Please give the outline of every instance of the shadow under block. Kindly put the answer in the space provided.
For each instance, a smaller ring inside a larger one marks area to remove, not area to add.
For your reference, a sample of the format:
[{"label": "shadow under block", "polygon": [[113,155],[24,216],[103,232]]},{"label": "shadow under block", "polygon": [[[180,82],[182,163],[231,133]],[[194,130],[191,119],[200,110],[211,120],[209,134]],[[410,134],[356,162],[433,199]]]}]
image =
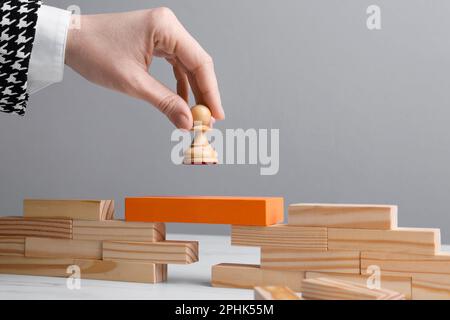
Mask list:
[{"label": "shadow under block", "polygon": [[327,251],[327,228],[315,227],[301,227],[285,225],[275,225],[271,226],[232,226],[231,239],[231,245],[250,246],[257,246],[286,247],[322,251]]},{"label": "shadow under block", "polygon": [[149,242],[132,242],[110,241],[103,241],[103,260],[121,260],[139,262],[147,262],[161,264],[190,264],[198,261],[198,242],[192,241],[175,241]]},{"label": "shadow under block", "polygon": [[28,237],[25,240],[25,256],[28,257],[53,258],[69,258],[76,259],[74,258],[95,259],[102,259],[102,241],[60,239],[34,238]]},{"label": "shadow under block", "polygon": [[360,253],[355,251],[326,251],[322,252],[287,248],[265,247],[261,247],[261,269],[269,269],[289,271],[321,271],[343,273],[347,273],[360,274]]},{"label": "shadow under block", "polygon": [[445,276],[450,276],[450,253],[440,253],[433,256],[425,255],[419,255],[395,253],[379,252],[361,252],[361,271],[364,274],[369,266],[378,266],[384,275],[396,275],[401,274],[413,277],[419,275],[426,275],[431,274]]},{"label": "shadow under block", "polygon": [[302,300],[297,294],[287,287],[267,286],[262,287],[254,287],[254,299],[257,300]]},{"label": "shadow under block", "polygon": [[[406,299],[412,299],[412,281],[411,277],[405,276],[381,275],[381,279],[380,286],[386,289],[398,292],[404,295]],[[331,279],[344,281],[361,284],[362,285],[367,285],[367,282],[372,283],[371,278],[372,276],[367,275],[351,274],[336,273],[318,272],[305,272],[305,279],[320,278],[325,277]]]},{"label": "shadow under block", "polygon": [[284,220],[283,209],[283,198],[267,197],[224,197],[202,196],[187,196],[185,197],[138,197],[125,199],[125,215],[127,221],[169,222],[188,223],[223,224],[242,225],[257,225],[262,226],[276,224]]},{"label": "shadow under block", "polygon": [[338,228],[373,229],[388,230],[397,227],[397,206],[387,205],[370,205],[348,204],[291,204],[288,210],[288,220],[290,225],[308,226],[313,227],[317,226],[321,227]]},{"label": "shadow under block", "polygon": [[416,254],[433,255],[439,252],[441,247],[440,229],[410,228],[398,228],[394,230],[378,230],[328,228],[328,250],[346,250],[369,251],[392,252],[409,253]]},{"label": "shadow under block", "polygon": [[420,274],[422,275],[415,275],[412,280],[412,296],[414,300],[450,300],[450,276],[448,275]]},{"label": "shadow under block", "polygon": [[385,289],[369,289],[366,285],[344,281],[325,278],[315,278],[311,279],[305,279],[303,282],[303,286],[302,297],[308,300],[404,300],[404,296],[397,292]]},{"label": "shadow under block", "polygon": [[81,275],[81,279],[93,279],[97,280],[120,281],[146,283],[156,283],[166,281],[167,277],[167,266],[168,265],[138,262],[114,261],[74,259],[74,264],[80,266]]},{"label": "shadow under block", "polygon": [[23,204],[25,217],[63,218],[67,218],[83,220],[109,220],[114,218],[114,200],[53,200],[25,199]]},{"label": "shadow under block", "polygon": [[40,276],[63,277],[68,277],[71,275],[67,272],[67,268],[75,263],[73,259],[58,259],[38,258],[16,257],[6,257],[0,256],[0,273],[3,274],[29,275]]},{"label": "shadow under block", "polygon": [[222,263],[212,266],[211,285],[214,287],[224,287],[233,288],[252,289],[256,286],[288,286],[293,290],[299,292],[301,291],[301,284],[304,277],[304,272],[293,271],[295,272],[265,269],[261,269],[259,265]]},{"label": "shadow under block", "polygon": [[137,222],[129,222],[118,220],[95,221],[79,220],[73,220],[73,239],[80,240],[96,240],[103,241],[107,240],[116,241],[133,241],[154,242],[166,240],[166,233],[165,224],[161,223]]},{"label": "shadow under block", "polygon": [[19,256],[23,257],[25,253],[25,238],[23,237],[5,236],[0,236],[0,256]]},{"label": "shadow under block", "polygon": [[68,219],[28,218],[18,217],[0,217],[0,236],[11,236],[34,237],[40,237],[64,239],[72,239],[72,220]]}]

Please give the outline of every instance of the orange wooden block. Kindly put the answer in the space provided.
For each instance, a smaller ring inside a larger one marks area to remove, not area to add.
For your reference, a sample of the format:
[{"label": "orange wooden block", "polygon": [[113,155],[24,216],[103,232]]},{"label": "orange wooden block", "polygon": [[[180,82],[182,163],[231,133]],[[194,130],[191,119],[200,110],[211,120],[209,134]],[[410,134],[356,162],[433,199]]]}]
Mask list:
[{"label": "orange wooden block", "polygon": [[170,197],[134,197],[125,199],[125,216],[127,221],[166,222],[220,224],[263,226],[272,225],[280,222],[284,220],[283,207],[283,198],[271,197],[236,197],[214,196],[186,196],[182,197],[174,196]]}]

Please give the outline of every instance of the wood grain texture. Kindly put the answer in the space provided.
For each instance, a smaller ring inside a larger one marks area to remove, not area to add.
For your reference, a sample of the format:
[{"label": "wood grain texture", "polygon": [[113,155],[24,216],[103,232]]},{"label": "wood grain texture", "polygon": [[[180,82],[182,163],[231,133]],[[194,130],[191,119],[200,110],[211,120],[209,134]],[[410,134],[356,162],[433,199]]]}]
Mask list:
[{"label": "wood grain texture", "polygon": [[231,239],[231,245],[252,246],[257,246],[286,247],[322,251],[327,251],[327,228],[315,227],[301,227],[285,225],[275,225],[271,226],[232,226]]},{"label": "wood grain texture", "polygon": [[211,285],[214,287],[224,287],[233,288],[252,289],[256,286],[288,286],[293,290],[298,292],[301,291],[301,283],[304,277],[304,272],[293,271],[295,272],[265,269],[261,269],[259,265],[223,263],[212,266]]},{"label": "wood grain texture", "polygon": [[147,197],[125,198],[125,215],[127,221],[169,222],[188,223],[224,224],[239,225],[272,225],[280,222],[284,220],[284,212],[283,198],[269,197],[234,197],[192,196],[178,197]]},{"label": "wood grain texture", "polygon": [[129,222],[118,220],[92,221],[82,220],[73,220],[73,239],[80,240],[95,240],[104,241],[108,240],[113,241],[131,241],[154,242],[165,240],[166,236],[165,223],[133,222]]},{"label": "wood grain texture", "polygon": [[293,204],[289,206],[288,213],[288,220],[290,225],[308,226],[315,227],[345,228],[366,229],[373,229],[388,230],[397,227],[397,206],[387,205],[371,205],[349,204],[308,204]]},{"label": "wood grain texture", "polygon": [[69,258],[73,259],[77,258],[94,259],[102,259],[102,241],[60,239],[36,238],[28,237],[25,240],[25,256],[28,257],[53,258]]},{"label": "wood grain texture", "polygon": [[[381,275],[380,283],[381,287],[390,290],[398,292],[404,295],[407,300],[412,299],[412,278],[408,276]],[[337,273],[315,272],[305,272],[305,279],[321,278],[325,277],[331,279],[338,280],[366,285],[369,279],[370,284],[372,282],[368,275],[350,274]]]},{"label": "wood grain texture", "polygon": [[450,300],[450,275],[434,274],[421,274],[413,276],[412,281],[412,295],[414,300]]},{"label": "wood grain texture", "polygon": [[141,262],[147,262],[161,264],[190,264],[198,261],[198,242],[194,241],[173,241],[151,242],[133,242],[111,241],[105,241],[103,244],[103,260],[121,260]]},{"label": "wood grain texture", "polygon": [[80,266],[81,275],[81,279],[93,279],[97,280],[120,281],[146,283],[155,283],[167,281],[167,265],[138,262],[116,261],[93,260],[79,259],[75,259],[74,264]]},{"label": "wood grain texture", "polygon": [[398,275],[400,274],[413,277],[422,274],[431,274],[450,275],[450,253],[446,253],[442,252],[434,256],[424,255],[403,254],[399,253],[375,252],[361,252],[361,267],[362,273],[366,273],[366,269],[370,266],[374,265],[379,267],[381,269],[381,273],[385,275]]},{"label": "wood grain texture", "polygon": [[23,257],[25,253],[25,238],[23,237],[5,236],[0,236],[0,256],[21,256]]},{"label": "wood grain texture", "polygon": [[0,236],[10,236],[33,237],[59,238],[64,239],[72,239],[72,219],[57,219],[13,217],[0,217]]},{"label": "wood grain texture", "polygon": [[50,259],[38,258],[16,257],[8,257],[0,256],[0,273],[3,274],[29,275],[40,276],[67,277],[70,275],[67,271],[68,266],[75,264],[73,259]]},{"label": "wood grain texture", "polygon": [[379,230],[329,228],[328,231],[328,250],[346,250],[369,251],[392,252],[419,254],[433,255],[439,252],[441,248],[440,229],[410,228],[398,228],[394,230]]},{"label": "wood grain texture", "polygon": [[303,250],[283,248],[267,247],[262,247],[261,252],[261,268],[266,269],[286,270],[295,271],[322,271],[344,273],[360,273],[360,256],[359,252],[349,251],[327,251],[323,252]]},{"label": "wood grain texture", "polygon": [[262,287],[254,287],[254,299],[257,300],[302,300],[297,294],[287,287],[271,286],[266,286]]},{"label": "wood grain texture", "polygon": [[305,279],[302,284],[303,288],[302,295],[306,300],[404,300],[404,296],[397,292],[385,289],[370,289],[363,285],[356,283],[326,278],[314,278],[310,279]]},{"label": "wood grain texture", "polygon": [[24,208],[24,217],[57,218],[66,218],[84,220],[106,220],[113,219],[114,215],[114,200],[57,200],[35,199],[25,199],[23,204]]}]

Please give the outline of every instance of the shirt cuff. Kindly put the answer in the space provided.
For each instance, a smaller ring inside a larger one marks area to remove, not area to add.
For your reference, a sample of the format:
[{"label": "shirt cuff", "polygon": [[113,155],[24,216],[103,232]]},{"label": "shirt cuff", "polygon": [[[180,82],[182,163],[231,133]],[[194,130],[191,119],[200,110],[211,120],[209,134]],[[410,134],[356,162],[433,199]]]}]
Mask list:
[{"label": "shirt cuff", "polygon": [[71,16],[71,12],[48,6],[42,5],[38,12],[38,18],[36,28],[36,33],[33,48],[31,55],[28,76],[28,92],[33,93],[42,89],[48,85],[62,81],[64,72],[65,50],[68,30]]}]

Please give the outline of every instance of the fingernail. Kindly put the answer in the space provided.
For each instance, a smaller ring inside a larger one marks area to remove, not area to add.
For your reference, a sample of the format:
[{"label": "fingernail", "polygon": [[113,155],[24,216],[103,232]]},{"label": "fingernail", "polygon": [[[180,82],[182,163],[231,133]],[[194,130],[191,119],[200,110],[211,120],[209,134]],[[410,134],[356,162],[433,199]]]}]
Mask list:
[{"label": "fingernail", "polygon": [[182,113],[178,113],[175,117],[174,121],[173,121],[176,127],[180,129],[184,129],[189,130],[192,128],[192,122],[191,120],[186,114]]}]

